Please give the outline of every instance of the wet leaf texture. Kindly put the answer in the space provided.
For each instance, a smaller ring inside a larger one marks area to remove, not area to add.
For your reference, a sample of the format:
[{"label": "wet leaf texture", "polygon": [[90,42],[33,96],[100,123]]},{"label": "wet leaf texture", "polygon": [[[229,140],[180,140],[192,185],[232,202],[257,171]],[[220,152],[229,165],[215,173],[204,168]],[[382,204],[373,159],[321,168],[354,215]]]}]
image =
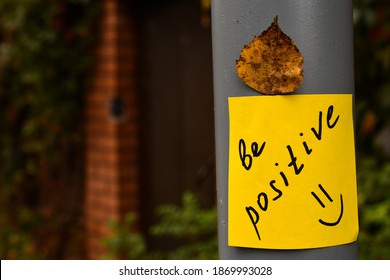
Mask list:
[{"label": "wet leaf texture", "polygon": [[236,62],[236,68],[238,75],[242,81],[255,90],[261,93],[269,95],[282,94],[286,94],[294,92],[300,85],[303,79],[303,57],[294,43],[280,28],[278,24],[278,17],[275,18],[271,25],[267,30],[263,31],[261,35],[255,37],[253,41],[243,47],[240,57]]}]

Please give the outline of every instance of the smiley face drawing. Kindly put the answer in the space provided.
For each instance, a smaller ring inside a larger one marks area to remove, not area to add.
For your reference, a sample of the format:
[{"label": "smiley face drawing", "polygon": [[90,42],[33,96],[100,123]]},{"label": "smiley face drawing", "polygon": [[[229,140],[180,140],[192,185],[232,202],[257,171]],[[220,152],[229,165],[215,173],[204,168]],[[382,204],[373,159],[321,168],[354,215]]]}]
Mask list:
[{"label": "smiley face drawing", "polygon": [[[342,218],[344,210],[343,203],[343,198],[341,193],[340,196],[340,204],[341,204],[339,217],[337,219],[335,222],[328,222],[321,219],[319,219],[319,221],[322,225],[327,226],[335,226],[339,224]],[[322,186],[320,183],[318,186],[319,188],[327,199],[328,199],[332,204],[333,200],[331,197]],[[317,195],[315,192],[311,192],[311,193],[313,196],[321,206],[323,208],[327,207],[325,205]]]}]

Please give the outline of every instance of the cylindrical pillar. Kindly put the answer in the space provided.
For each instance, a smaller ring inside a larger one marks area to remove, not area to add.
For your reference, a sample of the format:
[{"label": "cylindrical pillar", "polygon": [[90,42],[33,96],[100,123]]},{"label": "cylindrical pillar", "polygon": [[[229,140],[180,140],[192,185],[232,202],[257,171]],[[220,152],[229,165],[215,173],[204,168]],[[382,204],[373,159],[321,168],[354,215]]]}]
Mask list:
[{"label": "cylindrical pillar", "polygon": [[228,0],[212,0],[212,28],[214,80],[216,156],[219,238],[219,251],[221,259],[357,259],[357,242],[324,248],[293,250],[258,249],[228,246],[228,171],[229,149],[229,120],[228,97],[237,96],[254,96],[259,94],[245,85],[237,75],[234,61],[239,58],[241,49],[270,25],[277,15],[282,30],[295,42],[304,57],[304,79],[296,94],[354,94],[353,34],[352,7],[352,0],[330,0],[326,1],[316,0]]}]

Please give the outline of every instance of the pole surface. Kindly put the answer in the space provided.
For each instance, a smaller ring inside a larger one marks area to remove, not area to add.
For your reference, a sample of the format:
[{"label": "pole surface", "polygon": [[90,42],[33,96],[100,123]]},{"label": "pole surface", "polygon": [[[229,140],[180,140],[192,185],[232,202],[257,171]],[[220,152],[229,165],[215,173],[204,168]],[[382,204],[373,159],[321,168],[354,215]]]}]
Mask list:
[{"label": "pole surface", "polygon": [[259,94],[241,82],[236,72],[234,61],[239,58],[242,47],[268,27],[272,22],[275,16],[278,16],[280,28],[295,42],[304,57],[304,79],[296,94],[354,94],[353,35],[352,6],[352,0],[283,0],[212,0],[212,19],[214,87],[216,157],[219,246],[220,259],[356,259],[358,254],[357,242],[349,244],[317,249],[293,250],[272,250],[231,247],[227,245],[228,233],[228,171],[229,149],[229,126],[228,97],[235,96],[251,96]]}]

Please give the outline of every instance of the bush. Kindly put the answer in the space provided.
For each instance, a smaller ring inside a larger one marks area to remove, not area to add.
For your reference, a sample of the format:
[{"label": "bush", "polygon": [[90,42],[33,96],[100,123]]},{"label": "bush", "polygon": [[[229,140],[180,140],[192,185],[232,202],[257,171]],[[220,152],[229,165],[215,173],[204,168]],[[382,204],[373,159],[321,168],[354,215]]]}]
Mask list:
[{"label": "bush", "polygon": [[390,259],[390,247],[387,245],[390,244],[390,221],[389,217],[390,213],[390,162],[379,162],[374,158],[361,158],[358,162],[358,180],[359,184],[358,188],[359,198],[359,216],[360,228],[359,243],[360,247],[359,258],[364,259]]},{"label": "bush", "polygon": [[217,212],[215,207],[208,209],[202,209],[195,195],[189,192],[184,192],[181,206],[171,205],[163,205],[156,210],[161,219],[159,223],[153,226],[150,230],[152,235],[156,237],[168,237],[172,240],[181,241],[185,244],[169,252],[153,251],[148,251],[145,240],[141,233],[137,232],[131,230],[135,219],[132,213],[128,214],[124,222],[109,222],[109,226],[113,232],[111,236],[103,240],[103,244],[107,247],[108,253],[105,257],[113,258],[136,259],[171,259],[175,260],[182,259],[218,259],[217,222]]}]

